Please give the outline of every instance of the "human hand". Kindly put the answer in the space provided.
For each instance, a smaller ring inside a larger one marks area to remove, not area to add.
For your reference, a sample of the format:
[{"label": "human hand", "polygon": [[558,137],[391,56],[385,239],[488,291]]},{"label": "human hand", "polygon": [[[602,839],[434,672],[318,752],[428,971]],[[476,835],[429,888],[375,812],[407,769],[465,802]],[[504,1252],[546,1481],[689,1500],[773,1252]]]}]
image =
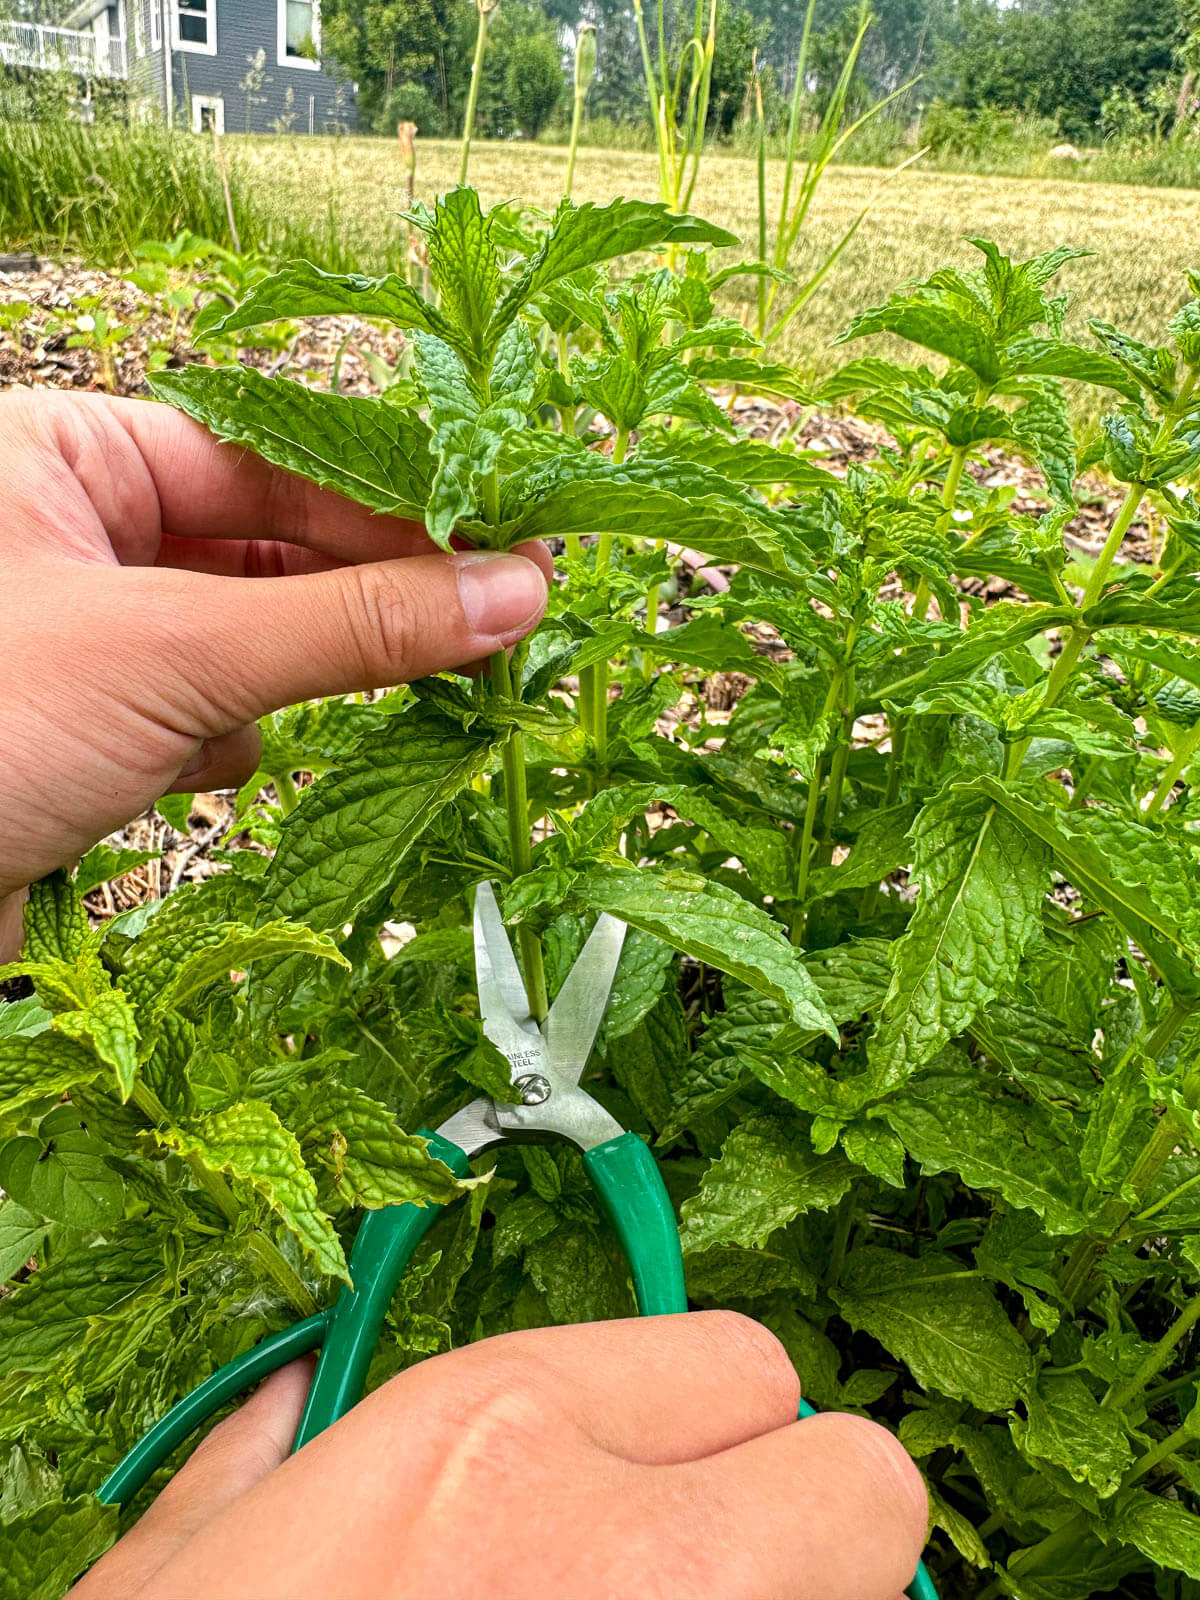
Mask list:
[{"label": "human hand", "polygon": [[916,1568],[926,1529],[926,1497],[919,1473],[891,1434],[860,1417],[830,1413],[797,1423],[798,1382],[782,1345],[760,1325],[731,1312],[704,1313],[538,1330],[503,1336],[427,1361],[387,1383],[296,1455],[285,1459],[309,1382],[307,1362],[285,1369],[205,1440],[143,1518],[71,1593],[70,1600],[171,1600],[198,1593],[210,1600],[429,1600],[549,1600],[638,1595],[674,1600],[896,1600]]},{"label": "human hand", "polygon": [[198,425],[163,405],[101,397],[17,391],[0,398],[0,611],[0,841],[0,962],[13,954],[20,935],[17,890],[78,855],[169,791],[232,787],[248,778],[258,763],[257,718],[296,700],[390,685],[480,660],[529,632],[544,611],[551,560],[543,545],[525,546],[523,554],[436,553],[421,527],[366,510],[216,440]]}]

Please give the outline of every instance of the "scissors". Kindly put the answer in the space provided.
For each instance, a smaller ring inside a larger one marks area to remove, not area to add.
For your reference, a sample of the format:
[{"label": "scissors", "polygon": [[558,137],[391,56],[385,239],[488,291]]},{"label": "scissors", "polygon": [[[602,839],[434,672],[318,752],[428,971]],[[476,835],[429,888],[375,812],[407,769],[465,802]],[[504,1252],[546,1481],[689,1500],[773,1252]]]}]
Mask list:
[{"label": "scissors", "polygon": [[[474,1158],[505,1143],[566,1141],[574,1144],[625,1253],[641,1316],[687,1311],[683,1262],[675,1213],[657,1165],[644,1140],[624,1128],[579,1084],[610,998],[626,925],[608,914],[601,914],[542,1023],[532,1016],[522,976],[490,882],[476,889],[473,916],[476,981],[484,1033],[510,1063],[514,1100],[506,1104],[482,1095],[455,1113],[435,1131],[420,1129],[431,1153],[464,1178]],[[101,1502],[125,1506],[194,1430],[245,1389],[300,1355],[320,1349],[316,1369],[293,1444],[293,1453],[341,1417],[363,1396],[368,1368],[395,1290],[412,1255],[444,1206],[407,1203],[366,1212],[348,1260],[351,1280],[331,1307],[262,1341],[224,1366],[173,1407],[122,1460],[96,1492]],[[922,1564],[909,1591],[912,1600],[938,1600]],[[813,1416],[813,1408],[801,1401],[800,1417]]]}]

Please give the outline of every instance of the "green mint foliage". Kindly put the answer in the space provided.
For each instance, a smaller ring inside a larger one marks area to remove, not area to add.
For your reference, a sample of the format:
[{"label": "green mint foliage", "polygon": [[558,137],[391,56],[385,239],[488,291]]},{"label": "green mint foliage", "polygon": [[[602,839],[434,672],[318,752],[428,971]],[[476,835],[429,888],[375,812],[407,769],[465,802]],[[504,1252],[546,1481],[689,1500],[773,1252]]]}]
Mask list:
[{"label": "green mint foliage", "polygon": [[[530,981],[554,996],[601,908],[631,927],[587,1084],[656,1150],[677,1204],[692,1301],[756,1315],[782,1338],[816,1403],[867,1411],[896,1430],[928,1475],[933,1513],[930,1560],[943,1594],[1070,1600],[1108,1592],[1185,1600],[1200,1580],[1200,1444],[1195,1373],[1200,1277],[1200,802],[1199,404],[1200,300],[1188,300],[1154,347],[1105,325],[1066,339],[1066,292],[1091,270],[1068,248],[1021,263],[981,240],[975,270],[948,267],[849,323],[852,356],[823,391],[887,432],[877,451],[839,475],[790,436],[747,437],[729,390],[809,405],[809,378],[760,354],[729,308],[726,233],[644,202],[572,206],[540,218],[457,191],[411,217],[429,258],[422,286],[291,266],[258,283],[220,325],[221,338],[270,320],[352,313],[389,324],[405,355],[380,399],[353,399],[238,366],[157,374],[158,392],[228,441],[379,512],[421,521],[441,546],[562,540],[548,619],[490,678],[441,677],[373,700],[293,707],[264,720],[261,767],[237,797],[238,824],[257,848],[225,850],[219,874],[95,927],[82,898],[135,861],[104,847],[33,889],[21,964],[35,995],[0,1008],[0,1562],[22,1594],[58,1593],[118,1531],[89,1494],[150,1422],[218,1365],[336,1293],[363,1208],[450,1201],[396,1297],[371,1381],[482,1334],[633,1309],[624,1266],[574,1150],[523,1147],[463,1182],[432,1157],[418,1132],[508,1077],[479,1024],[469,921],[473,885],[495,879]],[[1100,552],[1074,537],[1079,472],[1105,471],[1121,499]],[[978,468],[1001,451],[1042,473],[1045,504],[1028,510]],[[1107,390],[1110,414],[1094,437],[1073,430],[1072,385]],[[1154,531],[1154,565],[1132,558],[1124,535],[1143,522]],[[722,564],[726,583],[686,578],[693,560]]]}]

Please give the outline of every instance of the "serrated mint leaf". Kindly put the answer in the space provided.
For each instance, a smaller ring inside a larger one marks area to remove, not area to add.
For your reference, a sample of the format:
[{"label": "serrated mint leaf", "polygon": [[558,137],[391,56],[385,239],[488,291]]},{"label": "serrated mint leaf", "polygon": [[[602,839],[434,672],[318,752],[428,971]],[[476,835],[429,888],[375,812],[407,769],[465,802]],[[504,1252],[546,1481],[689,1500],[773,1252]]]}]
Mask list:
[{"label": "serrated mint leaf", "polygon": [[159,1129],[158,1136],[163,1144],[212,1172],[223,1172],[245,1183],[259,1195],[290,1230],[323,1274],[347,1279],[346,1261],[336,1234],[319,1205],[315,1182],[304,1162],[299,1143],[271,1107],[262,1102],[246,1101],[200,1118],[185,1127]]},{"label": "serrated mint leaf", "polygon": [[92,1082],[105,1070],[105,1065],[91,1048],[56,1031],[48,1030],[34,1036],[0,1039],[0,1124],[16,1116],[23,1108],[40,1100],[59,1097],[79,1085]]},{"label": "serrated mint leaf", "polygon": [[1025,400],[1013,416],[1012,424],[1016,440],[1024,453],[1033,459],[1043,472],[1048,486],[1055,499],[1065,503],[1072,502],[1077,464],[1073,434],[1061,389],[1050,381],[1027,392]]},{"label": "serrated mint leaf", "polygon": [[598,911],[607,911],[663,940],[674,948],[716,967],[784,1006],[797,1024],[836,1037],[836,1026],[824,1007],[815,985],[779,925],[758,908],[724,886],[689,873],[652,871],[599,865],[584,875],[575,893],[583,903]]},{"label": "serrated mint leaf", "polygon": [[970,369],[981,382],[991,385],[999,380],[1001,373],[1000,358],[994,339],[980,323],[948,305],[923,301],[915,296],[897,295],[885,305],[873,308],[854,317],[834,343],[839,343],[886,332],[947,357]]},{"label": "serrated mint leaf", "polygon": [[437,468],[425,512],[426,527],[434,541],[446,550],[457,522],[475,509],[479,481],[495,469],[507,432],[523,428],[533,396],[534,358],[530,335],[520,324],[506,331],[497,355],[499,367],[495,386],[496,400],[486,403],[459,355],[449,344],[428,334],[415,335],[417,373],[430,402],[430,418],[437,455]]},{"label": "serrated mint leaf", "polygon": [[929,803],[913,825],[914,877],[920,887],[916,912],[891,953],[893,976],[871,1051],[872,1067],[880,1087],[897,1085],[936,1054],[946,1042],[967,1027],[977,1012],[1013,982],[1022,954],[1039,927],[1042,902],[1049,885],[1049,853],[1014,824],[997,805],[955,785]]},{"label": "serrated mint leaf", "polygon": [[811,1299],[819,1291],[816,1275],[799,1257],[784,1232],[762,1247],[754,1249],[722,1246],[689,1257],[687,1264],[687,1286],[690,1299],[722,1308],[733,1302],[768,1298],[785,1292]]},{"label": "serrated mint leaf", "polygon": [[74,963],[54,958],[16,963],[8,969],[0,968],[0,977],[17,972],[28,974],[34,981],[40,998],[52,1012],[51,1030],[89,1047],[114,1073],[123,1100],[129,1096],[136,1075],[138,1031],[135,1015],[126,996],[118,990],[100,959],[93,940],[81,949]]},{"label": "serrated mint leaf", "polygon": [[212,983],[226,980],[234,969],[242,970],[257,960],[293,955],[305,955],[349,968],[350,964],[329,938],[301,925],[284,922],[271,922],[252,928],[234,923],[210,924],[205,931],[208,936],[203,944],[178,961],[168,981],[156,998],[156,1009],[163,1010],[183,1005]]},{"label": "serrated mint leaf", "polygon": [[972,1189],[998,1191],[1011,1205],[1035,1210],[1051,1233],[1078,1234],[1086,1225],[1083,1178],[1071,1126],[1051,1116],[1047,1109],[1005,1092],[1003,1086],[978,1071],[949,1073],[931,1072],[909,1082],[901,1092],[882,1104],[882,1115],[915,1159],[927,1172],[956,1171]]},{"label": "serrated mint leaf", "polygon": [[1079,1376],[1040,1374],[1035,1388],[1026,1397],[1027,1421],[1014,1417],[1011,1426],[1015,1442],[1026,1455],[1048,1461],[1064,1469],[1078,1482],[1090,1484],[1102,1498],[1115,1494],[1134,1456],[1124,1420],[1118,1411],[1104,1408]]},{"label": "serrated mint leaf", "polygon": [[285,820],[280,843],[265,884],[263,913],[326,929],[350,922],[396,871],[409,847],[446,804],[486,768],[493,746],[489,732],[466,730],[436,709],[421,706],[390,719],[386,727],[365,737],[352,758],[310,787],[299,807]]},{"label": "serrated mint leaf", "polygon": [[1200,1519],[1177,1501],[1170,1501],[1140,1489],[1133,1489],[1120,1498],[1107,1525],[1108,1534],[1134,1546],[1156,1566],[1169,1572],[1181,1573],[1193,1580],[1200,1579]]},{"label": "serrated mint leaf", "polygon": [[696,217],[673,215],[664,204],[619,198],[602,207],[589,202],[578,206],[565,198],[560,204],[545,239],[496,308],[492,319],[491,330],[496,337],[527,302],[561,279],[585,267],[637,251],[649,250],[664,244],[705,244],[724,248],[736,244],[735,236]]},{"label": "serrated mint leaf", "polygon": [[0,1524],[0,1583],[7,1600],[60,1600],[65,1592],[118,1538],[119,1508],[100,1504],[93,1496],[44,1506]]},{"label": "serrated mint leaf", "polygon": [[0,1202],[0,1284],[4,1284],[38,1252],[48,1232],[46,1222],[10,1198]]},{"label": "serrated mint leaf", "polygon": [[857,1248],[848,1258],[841,1286],[830,1291],[841,1314],[853,1329],[873,1335],[889,1352],[906,1362],[918,1382],[952,1397],[964,1399],[987,1411],[1007,1411],[1027,1392],[1035,1371],[1028,1347],[1003,1312],[991,1287],[970,1274],[962,1275],[954,1259],[930,1254],[916,1259],[873,1246]]},{"label": "serrated mint leaf", "polygon": [[161,1241],[140,1225],[128,1225],[109,1243],[70,1250],[47,1264],[0,1301],[0,1385],[19,1374],[30,1375],[52,1371],[72,1346],[100,1323],[120,1319],[127,1302],[165,1278]]},{"label": "serrated mint leaf", "polygon": [[427,1139],[401,1130],[392,1111],[361,1091],[334,1078],[326,1078],[308,1100],[300,1128],[300,1141],[331,1174],[340,1193],[352,1204],[373,1208],[404,1203],[445,1205],[478,1183],[480,1179],[459,1180],[442,1161],[431,1155]]},{"label": "serrated mint leaf", "polygon": [[427,427],[415,413],[373,399],[325,393],[287,379],[267,377],[251,368],[194,366],[154,374],[151,384],[154,394],[187,413],[221,439],[252,448],[272,464],[380,512],[409,517],[422,516],[434,474]]},{"label": "serrated mint leaf", "polygon": [[693,430],[672,430],[662,436],[644,440],[639,444],[638,457],[643,463],[652,458],[670,462],[686,461],[706,468],[733,482],[756,488],[786,486],[797,490],[822,491],[835,481],[829,469],[819,465],[819,452],[808,453],[800,448],[789,451],[762,440],[740,435],[733,439],[714,438]]},{"label": "serrated mint leaf", "polygon": [[700,1254],[722,1246],[761,1247],[772,1233],[808,1210],[832,1208],[848,1189],[855,1173],[849,1162],[839,1155],[817,1156],[808,1144],[801,1124],[790,1119],[757,1117],[737,1125],[726,1140],[719,1157],[706,1171],[697,1194],[685,1202],[681,1212],[681,1241],[686,1254]]},{"label": "serrated mint leaf", "polygon": [[349,315],[386,320],[405,330],[419,328],[438,333],[446,327],[445,319],[402,278],[394,274],[374,279],[355,273],[329,273],[304,260],[296,261],[257,284],[235,308],[208,329],[208,333],[230,333],[278,319],[333,315]]},{"label": "serrated mint leaf", "polygon": [[592,453],[558,458],[509,479],[505,487],[506,516],[496,531],[497,542],[507,547],[526,540],[578,533],[609,533],[617,536],[672,540],[686,530],[688,544],[720,560],[727,560],[798,581],[809,565],[797,542],[785,542],[783,526],[773,523],[768,508],[753,501],[741,487],[691,463],[673,465],[668,473],[661,464],[632,462],[617,465]]},{"label": "serrated mint leaf", "polygon": [[159,852],[151,850],[115,849],[101,842],[84,855],[76,872],[74,881],[76,893],[82,897],[100,885],[159,858]]},{"label": "serrated mint leaf", "polygon": [[854,837],[848,857],[837,865],[818,869],[810,875],[809,892],[813,898],[877,884],[911,859],[911,851],[907,837],[915,817],[915,806],[906,803],[881,809],[870,814]]},{"label": "serrated mint leaf", "polygon": [[1139,389],[1119,363],[1102,351],[1088,350],[1076,345],[1047,338],[1029,338],[1010,345],[1003,356],[1006,376],[1043,376],[1084,382],[1112,389],[1130,399],[1137,400]]},{"label": "serrated mint leaf", "polygon": [[477,193],[468,187],[454,188],[437,201],[425,233],[430,274],[440,297],[441,309],[459,334],[459,342],[480,358],[484,355],[488,324],[501,288],[497,251],[489,220],[483,215]]},{"label": "serrated mint leaf", "polygon": [[32,885],[23,913],[23,956],[26,961],[60,961],[75,964],[88,940],[89,926],[81,898],[84,891],[72,882],[65,872],[59,871]]},{"label": "serrated mint leaf", "polygon": [[[1023,831],[1049,848],[1059,869],[1086,899],[1108,911],[1127,936],[1136,942],[1177,995],[1200,998],[1200,976],[1195,968],[1200,949],[1191,911],[1182,921],[1170,902],[1179,900],[1178,863],[1174,860],[1168,876],[1160,876],[1164,868],[1159,836],[1133,821],[1091,820],[1097,813],[1083,812],[1068,816],[992,778],[982,777],[975,782]],[[1146,864],[1158,862],[1152,880],[1143,876]]]},{"label": "serrated mint leaf", "polygon": [[1064,606],[1000,602],[972,619],[965,634],[929,661],[927,650],[922,650],[915,659],[919,664],[902,675],[893,673],[880,685],[880,696],[891,703],[906,705],[918,696],[944,683],[960,685],[963,679],[995,656],[1026,642],[1045,630],[1068,622],[1073,614]]}]

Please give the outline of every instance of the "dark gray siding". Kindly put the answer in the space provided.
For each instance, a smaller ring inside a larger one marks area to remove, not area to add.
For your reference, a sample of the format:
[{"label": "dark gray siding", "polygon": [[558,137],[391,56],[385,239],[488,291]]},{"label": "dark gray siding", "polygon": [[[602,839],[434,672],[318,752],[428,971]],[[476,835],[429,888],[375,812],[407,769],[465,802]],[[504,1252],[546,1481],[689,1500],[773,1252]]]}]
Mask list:
[{"label": "dark gray siding", "polygon": [[[273,132],[290,116],[290,131],[300,134],[353,130],[357,123],[352,85],[325,68],[279,64],[278,55],[278,11],[276,0],[216,0],[217,54],[178,50],[171,54],[172,75],[176,122],[185,127],[191,126],[191,95],[223,97],[226,133]],[[164,101],[164,54],[149,54],[148,0],[126,0],[132,81],[161,107]],[[240,88],[259,49],[264,53],[261,85],[253,91],[249,106],[247,92]],[[142,4],[147,56],[139,61],[134,44],[133,6]]]}]

